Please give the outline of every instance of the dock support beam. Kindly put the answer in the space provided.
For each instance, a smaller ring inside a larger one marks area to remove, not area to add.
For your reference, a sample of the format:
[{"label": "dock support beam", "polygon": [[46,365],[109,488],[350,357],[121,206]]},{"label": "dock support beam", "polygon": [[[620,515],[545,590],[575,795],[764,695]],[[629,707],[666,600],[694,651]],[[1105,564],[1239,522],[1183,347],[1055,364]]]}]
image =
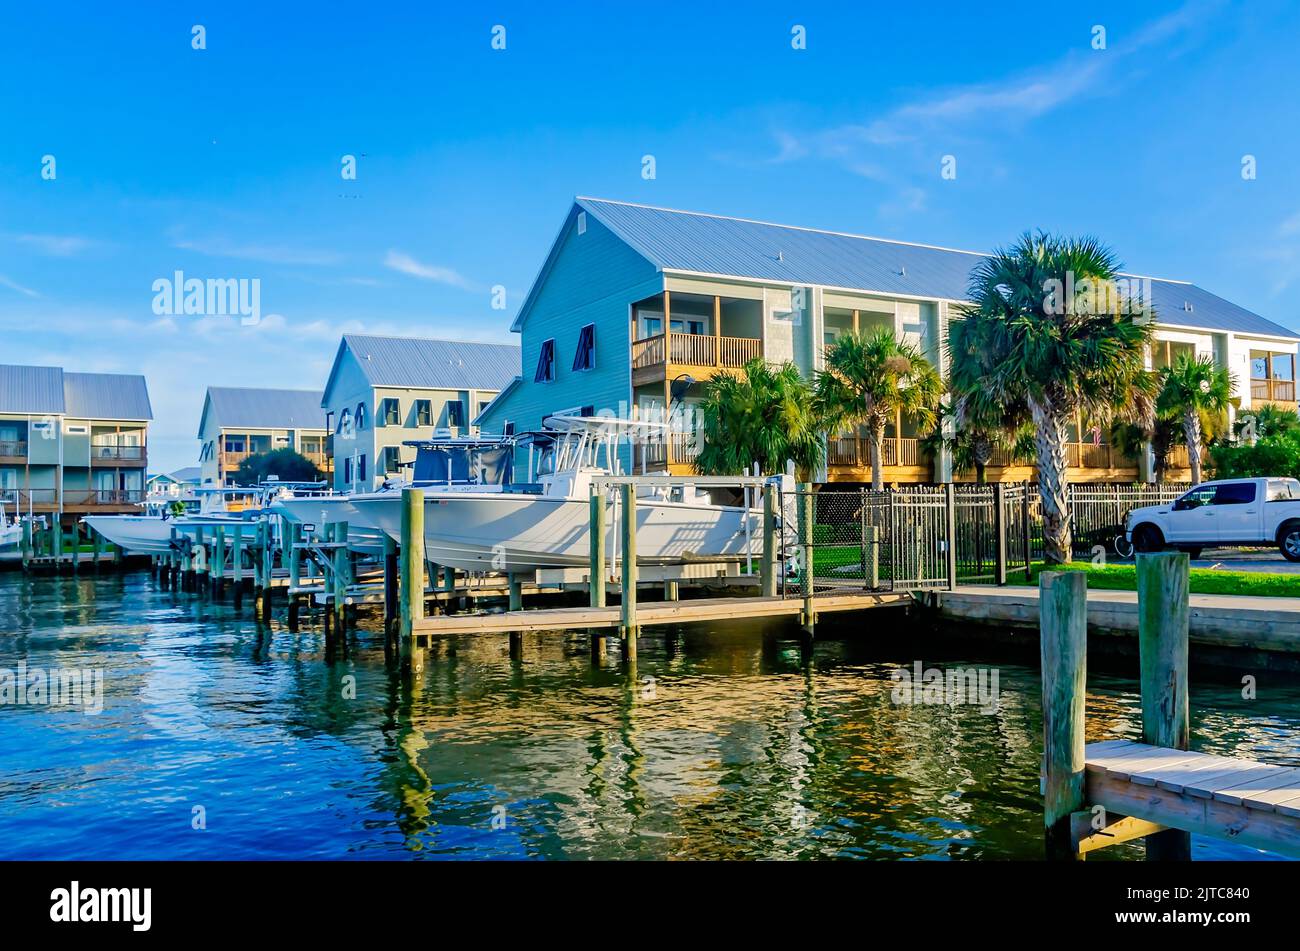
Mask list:
[{"label": "dock support beam", "polygon": [[761,594],[764,597],[776,597],[776,513],[777,509],[776,498],[778,488],[775,483],[768,483],[763,489],[762,562],[760,568]]},{"label": "dock support beam", "polygon": [[236,611],[242,609],[244,581],[243,558],[243,549],[244,529],[242,525],[236,525],[233,530],[233,535],[231,547],[231,564],[233,576],[233,605]]},{"label": "dock support beam", "polygon": [[333,541],[337,547],[331,549],[333,592],[331,606],[333,613],[335,635],[341,635],[346,631],[348,610],[347,602],[347,592],[351,582],[351,567],[350,550],[347,545],[348,533],[348,523],[344,521],[333,522]]},{"label": "dock support beam", "polygon": [[[1189,615],[1189,555],[1184,552],[1161,552],[1137,555],[1136,562],[1139,626],[1140,675],[1143,743],[1181,750],[1189,749],[1188,648]],[[1153,861],[1191,861],[1190,832],[1172,829],[1146,836],[1146,858]]]},{"label": "dock support beam", "polygon": [[809,637],[813,637],[816,619],[814,577],[814,546],[813,542],[815,515],[815,500],[813,486],[809,483],[800,483],[797,490],[798,508],[798,529],[801,558],[801,576],[803,600],[801,619],[802,630]]},{"label": "dock support beam", "polygon": [[385,532],[384,537],[383,561],[384,569],[383,579],[384,585],[384,625],[386,650],[390,650],[400,628],[398,581],[398,558],[396,542]]},{"label": "dock support beam", "polygon": [[1040,576],[1040,643],[1044,737],[1044,813],[1046,856],[1054,860],[1080,860],[1071,832],[1071,813],[1084,809],[1087,588],[1084,572],[1043,572]]},{"label": "dock support beam", "polygon": [[600,491],[594,491],[590,497],[589,529],[590,545],[589,603],[591,607],[602,608],[606,606],[605,518],[606,508],[606,495]]},{"label": "dock support beam", "polygon": [[402,489],[400,564],[401,608],[400,653],[403,669],[416,674],[423,669],[423,650],[417,647],[413,628],[424,616],[425,568],[424,522],[424,493],[420,489]]},{"label": "dock support beam", "polygon": [[224,587],[225,559],[226,551],[224,526],[217,526],[214,531],[214,537],[212,559],[210,574],[210,582],[214,587],[214,596],[219,600],[224,598]]},{"label": "dock support beam", "polygon": [[636,657],[636,643],[638,632],[637,608],[638,586],[636,528],[636,502],[635,485],[628,483],[620,486],[621,543],[620,548],[622,560],[622,593],[620,627],[620,635],[623,640],[625,660],[634,661]]}]

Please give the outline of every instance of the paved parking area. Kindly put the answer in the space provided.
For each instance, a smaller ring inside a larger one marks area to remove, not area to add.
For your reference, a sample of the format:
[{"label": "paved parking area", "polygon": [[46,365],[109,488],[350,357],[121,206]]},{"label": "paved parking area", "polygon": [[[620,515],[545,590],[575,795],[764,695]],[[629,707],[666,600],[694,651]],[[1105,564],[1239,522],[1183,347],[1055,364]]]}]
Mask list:
[{"label": "paved parking area", "polygon": [[[1300,574],[1300,563],[1289,562],[1275,549],[1206,549],[1202,553],[1201,557],[1192,561],[1190,566],[1197,568],[1284,574]],[[1111,558],[1111,563],[1122,563],[1117,559]]]}]

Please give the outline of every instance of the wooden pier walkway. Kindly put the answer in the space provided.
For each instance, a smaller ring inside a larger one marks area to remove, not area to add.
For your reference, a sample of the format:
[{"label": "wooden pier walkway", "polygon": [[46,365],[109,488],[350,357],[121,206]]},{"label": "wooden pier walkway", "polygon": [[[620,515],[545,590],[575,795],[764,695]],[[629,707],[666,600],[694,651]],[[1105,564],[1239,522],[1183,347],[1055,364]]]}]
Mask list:
[{"label": "wooden pier walkway", "polygon": [[[1119,740],[1088,744],[1085,749],[1085,800],[1110,812],[1155,825],[1230,840],[1264,850],[1300,857],[1300,769]],[[1078,836],[1081,853],[1097,846],[1115,844],[1118,835],[1114,829],[1108,835]],[[1129,825],[1134,834],[1150,834],[1156,830]]]},{"label": "wooden pier walkway", "polygon": [[[621,606],[598,607],[580,606],[575,607],[523,610],[492,613],[431,616],[413,622],[412,633],[417,636],[438,636],[474,633],[510,633],[561,630],[618,628],[622,620]],[[802,600],[760,596],[709,598],[640,603],[637,609],[637,621],[640,626],[679,624],[751,618],[799,617],[804,609]],[[817,614],[860,610],[877,607],[904,606],[912,601],[910,594],[888,592],[820,595],[816,601]]]}]

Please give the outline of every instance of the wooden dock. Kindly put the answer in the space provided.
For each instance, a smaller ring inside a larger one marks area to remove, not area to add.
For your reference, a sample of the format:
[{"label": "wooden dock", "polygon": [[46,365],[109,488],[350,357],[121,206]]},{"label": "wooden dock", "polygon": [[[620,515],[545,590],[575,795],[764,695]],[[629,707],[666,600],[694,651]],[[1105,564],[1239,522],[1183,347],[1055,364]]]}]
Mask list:
[{"label": "wooden dock", "polygon": [[[416,637],[428,637],[477,633],[510,633],[558,630],[619,628],[622,620],[621,606],[601,607],[580,606],[490,613],[433,616],[420,619],[411,626]],[[760,596],[711,598],[639,603],[637,610],[638,626],[665,625],[776,617],[801,617],[804,607],[802,600]],[[879,607],[904,606],[912,602],[910,594],[888,592],[821,595],[816,600],[817,614],[862,610]]]},{"label": "wooden dock", "polygon": [[[1088,744],[1085,749],[1085,800],[1110,812],[1157,826],[1226,839],[1261,849],[1300,858],[1300,769],[1119,740]],[[1082,853],[1116,841],[1115,830],[1106,836],[1077,835]],[[1146,835],[1161,830],[1148,827]]]}]

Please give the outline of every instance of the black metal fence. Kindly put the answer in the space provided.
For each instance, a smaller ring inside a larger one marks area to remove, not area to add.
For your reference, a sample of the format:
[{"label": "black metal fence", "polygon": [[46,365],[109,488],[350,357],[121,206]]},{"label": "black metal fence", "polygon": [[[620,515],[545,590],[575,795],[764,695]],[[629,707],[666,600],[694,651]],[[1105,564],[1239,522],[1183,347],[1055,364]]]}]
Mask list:
[{"label": "black metal fence", "polygon": [[[1000,584],[1029,580],[1032,565],[1043,558],[1042,513],[1037,485],[1021,484],[910,486],[875,492],[869,489],[826,486],[817,490],[798,489],[782,502],[782,550],[787,553],[782,589],[788,596],[801,596],[809,582],[815,592],[938,588],[956,584]],[[1069,500],[1074,550],[1081,555],[1094,553],[1099,545],[1111,556],[1115,539],[1122,534],[1125,516],[1132,508],[1172,501],[1188,489],[1182,485],[1119,486],[1113,485],[1072,485]]]}]

